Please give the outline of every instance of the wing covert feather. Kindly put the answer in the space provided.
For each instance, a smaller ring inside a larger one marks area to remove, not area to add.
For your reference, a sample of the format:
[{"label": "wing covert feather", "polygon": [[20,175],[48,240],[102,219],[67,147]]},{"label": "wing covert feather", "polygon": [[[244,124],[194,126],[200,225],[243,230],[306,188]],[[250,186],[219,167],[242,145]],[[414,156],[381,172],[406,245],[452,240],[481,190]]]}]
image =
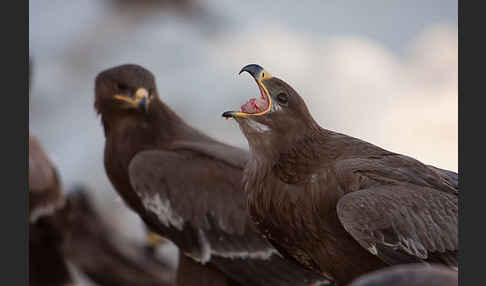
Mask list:
[{"label": "wing covert feather", "polygon": [[[386,262],[391,264],[398,263],[406,259],[426,261],[438,255],[450,258],[451,253],[457,253],[458,249],[457,217],[458,211],[458,203],[457,196],[433,189],[414,185],[387,185],[385,186],[373,187],[349,193],[340,199],[337,206],[338,216],[343,226],[358,242],[363,247]],[[457,256],[453,262],[457,267]]]},{"label": "wing covert feather", "polygon": [[129,174],[132,184],[137,192],[142,195],[150,195],[161,199],[173,213],[175,224],[180,226],[180,222],[189,223],[197,228],[210,229],[209,219],[216,219],[215,223],[225,232],[243,234],[246,223],[245,208],[244,201],[235,199],[241,195],[239,186],[240,172],[220,162],[191,154],[182,155],[174,152],[158,151],[153,150],[140,153],[131,161]]},{"label": "wing covert feather", "polygon": [[199,260],[208,261],[211,255],[217,255],[225,257],[236,256],[259,256],[263,258],[277,252],[262,237],[256,230],[247,213],[246,202],[241,186],[241,170],[218,160],[193,152],[175,152],[155,150],[141,152],[135,156],[130,165],[129,170],[130,180],[135,191],[140,197],[147,209],[155,214],[161,222],[167,226],[181,230],[186,227],[192,227],[198,235],[199,244],[201,249]]}]

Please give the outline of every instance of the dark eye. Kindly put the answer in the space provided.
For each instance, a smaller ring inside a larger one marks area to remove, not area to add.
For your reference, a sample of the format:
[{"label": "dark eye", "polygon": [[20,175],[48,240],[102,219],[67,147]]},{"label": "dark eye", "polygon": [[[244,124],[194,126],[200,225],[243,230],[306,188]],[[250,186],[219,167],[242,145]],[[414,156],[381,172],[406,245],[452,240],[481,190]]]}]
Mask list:
[{"label": "dark eye", "polygon": [[150,88],[148,91],[151,96],[154,92],[155,91],[154,88]]},{"label": "dark eye", "polygon": [[277,100],[281,103],[287,103],[288,101],[288,95],[285,94],[285,93],[281,93],[277,95]]},{"label": "dark eye", "polygon": [[117,83],[117,88],[120,90],[124,91],[129,89],[128,86],[122,83]]}]

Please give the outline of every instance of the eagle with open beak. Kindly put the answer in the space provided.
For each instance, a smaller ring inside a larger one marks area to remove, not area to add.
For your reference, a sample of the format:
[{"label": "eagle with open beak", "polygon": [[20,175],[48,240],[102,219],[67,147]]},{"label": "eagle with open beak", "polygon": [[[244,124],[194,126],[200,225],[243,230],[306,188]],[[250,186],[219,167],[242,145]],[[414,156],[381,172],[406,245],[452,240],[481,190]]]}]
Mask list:
[{"label": "eagle with open beak", "polygon": [[245,169],[243,178],[251,217],[259,229],[277,249],[287,257],[341,285],[345,285],[358,276],[389,265],[418,262],[443,264],[456,270],[458,265],[458,190],[456,173],[426,165],[411,157],[391,152],[359,139],[322,128],[312,117],[303,99],[289,84],[273,76],[259,65],[252,64],[244,67],[241,71],[247,71],[255,80],[260,92],[260,97],[246,102],[239,111],[224,112],[223,117],[235,119],[249,143],[252,156]]}]

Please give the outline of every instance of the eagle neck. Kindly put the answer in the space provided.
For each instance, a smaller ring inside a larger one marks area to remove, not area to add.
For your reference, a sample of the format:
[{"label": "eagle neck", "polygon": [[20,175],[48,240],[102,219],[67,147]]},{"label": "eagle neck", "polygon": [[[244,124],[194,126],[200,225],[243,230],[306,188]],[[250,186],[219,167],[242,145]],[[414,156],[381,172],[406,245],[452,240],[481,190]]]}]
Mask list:
[{"label": "eagle neck", "polygon": [[102,114],[101,118],[105,131],[106,140],[105,147],[105,167],[109,178],[125,201],[132,209],[139,210],[143,210],[140,200],[131,188],[128,171],[129,166],[132,159],[136,154],[145,150],[159,149],[169,145],[178,135],[179,126],[184,124],[173,111],[160,101],[154,99],[151,104],[148,114],[128,110],[124,112],[115,112]]},{"label": "eagle neck", "polygon": [[291,184],[299,183],[309,177],[315,168],[319,165],[325,164],[325,162],[334,160],[336,156],[339,156],[332,144],[332,132],[317,126],[317,128],[311,128],[288,141],[282,140],[277,144],[275,148],[253,148],[251,158],[247,170],[248,183],[253,185],[252,190],[258,190],[263,188],[261,185],[268,176],[274,176],[284,183]]}]

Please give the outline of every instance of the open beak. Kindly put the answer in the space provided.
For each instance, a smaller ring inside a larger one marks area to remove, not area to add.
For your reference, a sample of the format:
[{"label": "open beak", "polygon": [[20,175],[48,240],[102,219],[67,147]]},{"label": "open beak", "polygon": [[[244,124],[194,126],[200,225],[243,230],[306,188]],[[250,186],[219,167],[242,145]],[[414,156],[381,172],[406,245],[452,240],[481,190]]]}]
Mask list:
[{"label": "open beak", "polygon": [[[260,90],[261,98],[257,99],[252,99],[243,105],[241,111],[227,111],[222,114],[223,117],[230,118],[244,117],[255,116],[259,116],[263,115],[267,113],[271,110],[272,106],[272,100],[266,87],[263,83],[263,80],[267,80],[272,77],[269,73],[260,66],[256,64],[251,64],[242,68],[239,74],[246,71],[254,78]],[[262,108],[257,103],[267,105]],[[248,110],[252,110],[254,112],[249,112]]]},{"label": "open beak", "polygon": [[127,102],[132,107],[141,109],[145,112],[148,112],[148,109],[150,101],[149,95],[148,91],[144,88],[138,88],[136,92],[134,98],[118,94],[115,95],[114,98],[123,101]]}]

